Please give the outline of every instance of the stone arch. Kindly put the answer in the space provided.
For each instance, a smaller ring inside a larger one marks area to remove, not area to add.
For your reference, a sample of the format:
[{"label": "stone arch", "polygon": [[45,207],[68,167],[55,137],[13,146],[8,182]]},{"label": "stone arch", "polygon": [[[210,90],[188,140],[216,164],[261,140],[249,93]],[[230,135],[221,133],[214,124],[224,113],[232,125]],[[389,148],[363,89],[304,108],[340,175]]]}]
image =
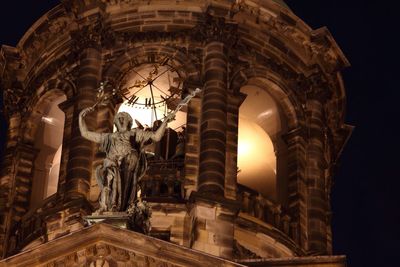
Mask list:
[{"label": "stone arch", "polygon": [[283,83],[282,80],[275,73],[271,72],[265,68],[249,68],[236,72],[231,81],[231,89],[237,95],[244,86],[253,86],[261,89],[265,91],[273,98],[279,109],[279,118],[281,122],[281,130],[274,136],[270,136],[274,149],[276,157],[276,166],[277,170],[276,174],[277,192],[276,199],[280,204],[285,204],[287,200],[289,179],[287,170],[289,163],[289,159],[293,158],[297,158],[297,155],[290,155],[285,138],[288,133],[301,127],[303,118],[301,107],[293,92],[288,85]]},{"label": "stone arch", "polygon": [[126,52],[118,58],[111,64],[106,68],[103,74],[104,79],[116,82],[117,84],[125,73],[134,66],[138,64],[145,63],[138,60],[138,58],[143,58],[149,55],[155,55],[161,57],[166,57],[164,56],[172,57],[182,64],[185,68],[179,73],[184,75],[185,81],[190,82],[196,84],[200,83],[200,71],[196,66],[194,62],[194,58],[191,58],[188,54],[183,52],[180,48],[163,45],[150,44],[145,46],[137,47],[131,49]]},{"label": "stone arch", "polygon": [[51,79],[45,83],[36,91],[37,93],[33,98],[30,110],[31,110],[29,116],[25,118],[22,123],[23,133],[23,143],[31,144],[33,142],[36,132],[38,124],[40,120],[40,114],[43,114],[44,110],[45,110],[47,105],[56,98],[62,95],[66,95],[66,100],[72,99],[76,94],[76,88],[74,83],[66,79]]},{"label": "stone arch", "polygon": [[266,68],[247,68],[236,72],[233,76],[230,83],[230,88],[235,94],[240,92],[241,88],[246,85],[251,85],[262,86],[270,89],[269,92],[275,100],[279,103],[286,121],[287,131],[291,131],[299,127],[304,117],[301,106],[294,93],[288,84],[283,83],[282,79],[276,74]]},{"label": "stone arch", "polygon": [[[29,160],[32,167],[32,180],[30,184],[29,192],[31,197],[26,206],[30,206],[32,210],[39,207],[45,198],[57,192],[57,188],[58,178],[60,174],[60,164],[64,135],[65,119],[65,115],[58,105],[74,97],[75,91],[73,83],[65,80],[53,79],[48,81],[36,90],[36,96],[33,98],[29,115],[23,120],[22,127],[22,138],[21,142],[32,149],[37,154]],[[49,167],[49,171],[44,178],[40,177],[40,184],[38,178],[39,174],[38,170],[46,170],[45,166]],[[47,117],[49,113],[56,118]],[[51,128],[58,129],[54,132]],[[46,128],[45,123],[50,127]],[[42,138],[37,137],[42,134]],[[47,137],[43,137],[44,135],[48,135]],[[41,164],[44,166],[37,166]]]}]

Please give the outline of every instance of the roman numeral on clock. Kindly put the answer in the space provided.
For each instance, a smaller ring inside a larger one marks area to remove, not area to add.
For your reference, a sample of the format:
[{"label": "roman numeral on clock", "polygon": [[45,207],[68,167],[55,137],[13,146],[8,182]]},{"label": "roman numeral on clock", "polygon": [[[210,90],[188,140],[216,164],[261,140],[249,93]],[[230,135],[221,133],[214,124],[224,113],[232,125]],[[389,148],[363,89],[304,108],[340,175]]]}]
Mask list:
[{"label": "roman numeral on clock", "polygon": [[133,106],[139,99],[140,98],[134,95],[133,95],[129,98],[128,102],[128,106],[129,105]]},{"label": "roman numeral on clock", "polygon": [[152,102],[151,98],[146,98],[145,101],[145,107],[151,107],[152,103]]}]

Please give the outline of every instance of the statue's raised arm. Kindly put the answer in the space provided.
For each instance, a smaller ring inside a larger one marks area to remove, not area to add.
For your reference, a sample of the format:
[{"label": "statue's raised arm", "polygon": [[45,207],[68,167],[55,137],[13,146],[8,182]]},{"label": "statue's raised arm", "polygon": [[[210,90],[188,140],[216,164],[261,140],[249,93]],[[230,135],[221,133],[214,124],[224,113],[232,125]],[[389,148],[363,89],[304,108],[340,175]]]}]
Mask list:
[{"label": "statue's raised arm", "polygon": [[93,142],[100,143],[101,141],[101,134],[99,133],[93,132],[88,130],[85,120],[86,115],[94,110],[94,107],[89,107],[82,110],[79,115],[79,128],[82,136],[87,139]]},{"label": "statue's raised arm", "polygon": [[165,117],[162,123],[158,129],[156,131],[152,132],[151,131],[151,135],[150,139],[155,142],[159,142],[162,138],[164,136],[165,130],[167,126],[168,122],[172,121],[174,119],[176,112],[171,112]]}]

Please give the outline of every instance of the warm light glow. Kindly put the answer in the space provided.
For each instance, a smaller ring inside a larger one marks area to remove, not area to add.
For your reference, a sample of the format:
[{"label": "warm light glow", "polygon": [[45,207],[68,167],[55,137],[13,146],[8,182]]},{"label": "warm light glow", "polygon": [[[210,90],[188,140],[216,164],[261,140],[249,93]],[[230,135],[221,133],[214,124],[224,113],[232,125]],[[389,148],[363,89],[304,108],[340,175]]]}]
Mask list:
[{"label": "warm light glow", "polygon": [[238,177],[238,182],[256,190],[260,190],[260,185],[264,185],[270,183],[272,184],[269,177],[275,175],[276,171],[276,158],[274,152],[273,145],[269,137],[262,128],[255,123],[242,117],[239,120],[240,127],[239,128],[238,157],[238,166],[240,170]]},{"label": "warm light glow", "polygon": [[[134,121],[133,127],[137,127],[136,122],[135,124],[135,119],[140,122],[143,126],[147,126],[150,127],[154,124],[155,118],[153,110],[148,108],[139,108],[135,106],[133,107],[127,105],[127,101],[125,101],[120,107],[118,111],[119,112],[125,112],[129,113]],[[169,128],[179,131],[180,131],[182,126],[185,126],[186,122],[186,113],[180,111],[176,115],[176,117],[174,121],[168,124]],[[157,114],[163,114],[162,110],[158,108],[157,110],[158,110]],[[163,115],[162,117],[158,117],[158,119],[163,119],[164,117]]]},{"label": "warm light glow", "polygon": [[[137,98],[135,105],[129,105],[128,100],[124,101],[117,112],[126,112],[130,114],[134,122],[132,127],[137,127],[135,120],[136,120],[144,126],[147,127],[151,127],[156,120],[163,120],[166,115],[172,111],[167,108],[166,103],[161,101],[170,95],[170,91],[169,90],[171,86],[176,86],[180,84],[173,80],[179,80],[177,73],[170,71],[170,67],[166,66],[157,66],[157,74],[151,74],[154,70],[154,64],[145,64],[136,68],[135,68],[127,78],[126,83],[126,88],[131,88],[129,91],[128,97],[136,96]],[[176,115],[175,120],[169,123],[168,127],[177,131],[182,131],[181,127],[186,125],[186,113],[180,110]],[[151,77],[154,80],[151,86],[148,84],[142,88],[133,86],[136,84],[146,83],[146,79]],[[144,105],[146,99],[154,99],[155,105],[148,106]],[[113,131],[116,131],[115,126]],[[177,95],[174,96],[176,99]]]},{"label": "warm light glow", "polygon": [[55,123],[54,122],[54,118],[47,117],[43,116],[45,117],[42,117],[42,121],[49,124],[54,125]]},{"label": "warm light glow", "polygon": [[275,102],[267,92],[257,87],[247,86],[240,90],[248,96],[240,107],[239,122],[238,153],[238,183],[239,183],[259,192],[272,199],[276,197],[276,157],[271,137],[277,133],[280,129],[280,123],[277,108]]},{"label": "warm light glow", "polygon": [[49,173],[49,177],[47,183],[47,187],[45,190],[44,198],[46,198],[56,193],[57,191],[58,181],[58,177],[60,169],[61,157],[62,149],[62,145],[60,145],[60,146],[55,154],[52,162],[51,163],[51,167]]},{"label": "warm light glow", "polygon": [[259,121],[265,120],[269,118],[274,114],[273,110],[269,109],[271,110],[267,110],[263,112],[257,116],[257,120],[261,120]]}]

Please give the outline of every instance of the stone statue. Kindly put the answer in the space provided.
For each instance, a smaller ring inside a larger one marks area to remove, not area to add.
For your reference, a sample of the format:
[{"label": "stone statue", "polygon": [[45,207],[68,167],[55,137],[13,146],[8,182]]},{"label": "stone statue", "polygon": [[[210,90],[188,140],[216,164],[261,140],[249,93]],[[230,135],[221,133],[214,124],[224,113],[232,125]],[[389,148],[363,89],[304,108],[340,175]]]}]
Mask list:
[{"label": "stone statue", "polygon": [[100,144],[100,151],[107,153],[103,163],[96,168],[96,178],[101,191],[99,213],[106,211],[126,211],[129,205],[136,200],[137,184],[140,179],[145,173],[147,167],[147,163],[144,148],[146,143],[160,141],[164,134],[168,122],[174,118],[175,112],[168,114],[159,128],[155,131],[147,131],[137,128],[131,128],[133,122],[131,116],[125,112],[121,112],[115,115],[114,123],[117,129],[116,133],[100,133],[92,132],[88,130],[84,119],[86,115],[94,110],[93,106],[82,110],[79,116],[79,125],[82,136],[89,140]]},{"label": "stone statue", "polygon": [[100,214],[104,212],[125,212],[132,205],[136,205],[137,199],[138,183],[145,173],[147,168],[147,163],[145,151],[145,144],[160,141],[164,134],[168,122],[174,119],[176,113],[194,97],[201,89],[197,89],[180,102],[176,110],[168,114],[156,131],[147,130],[138,128],[131,128],[133,122],[131,117],[128,113],[124,112],[117,113],[114,120],[117,132],[111,133],[98,133],[89,131],[85,122],[85,118],[88,113],[92,112],[97,105],[103,105],[107,98],[104,93],[104,84],[102,83],[99,89],[98,100],[94,106],[83,109],[79,115],[79,125],[80,131],[83,137],[89,140],[100,144],[100,150],[106,153],[106,157],[101,165],[97,167],[95,175],[100,189],[100,197],[99,199],[100,207],[96,213]]}]

